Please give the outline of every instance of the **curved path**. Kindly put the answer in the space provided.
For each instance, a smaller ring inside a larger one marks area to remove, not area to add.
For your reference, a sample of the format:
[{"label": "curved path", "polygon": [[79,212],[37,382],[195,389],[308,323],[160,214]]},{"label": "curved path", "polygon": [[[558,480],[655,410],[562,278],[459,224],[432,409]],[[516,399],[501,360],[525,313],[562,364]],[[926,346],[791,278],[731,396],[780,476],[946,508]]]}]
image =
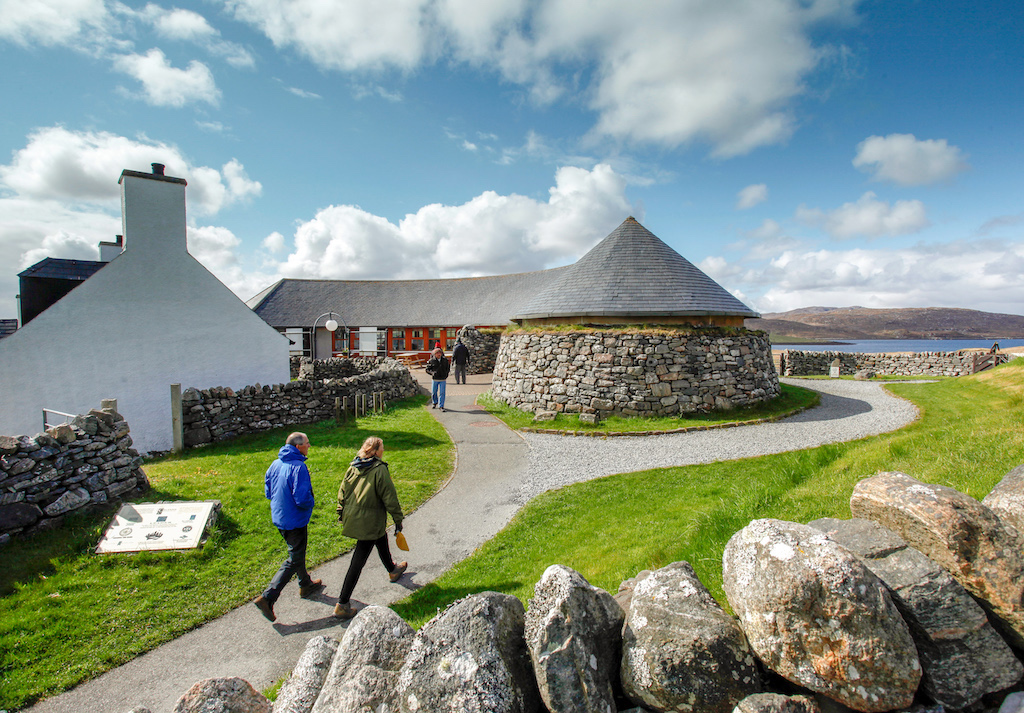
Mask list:
[{"label": "curved path", "polygon": [[[456,470],[448,485],[406,519],[404,529],[411,547],[409,573],[397,584],[390,584],[381,566],[371,557],[356,588],[354,601],[386,605],[433,580],[500,531],[530,497],[553,487],[620,472],[755,456],[856,439],[900,428],[918,417],[916,408],[871,382],[787,380],[822,392],[821,406],[779,422],[738,428],[644,437],[576,438],[512,432],[474,403],[476,395],[488,388],[491,375],[476,375],[465,386],[448,383],[448,412],[432,411],[448,431],[457,447]],[[242,677],[261,691],[291,671],[309,639],[323,632],[339,638],[345,625],[331,616],[350,558],[346,554],[316,569],[315,576],[323,578],[328,590],[309,601],[298,598],[296,583],[290,583],[276,606],[278,621],[270,625],[252,605],[243,606],[104,675],[27,709],[36,713],[125,713],[135,706],[146,706],[156,713],[170,713],[179,697],[196,681],[212,677]],[[315,451],[309,463],[316,482]],[[413,373],[423,382],[427,378],[420,369]]]}]

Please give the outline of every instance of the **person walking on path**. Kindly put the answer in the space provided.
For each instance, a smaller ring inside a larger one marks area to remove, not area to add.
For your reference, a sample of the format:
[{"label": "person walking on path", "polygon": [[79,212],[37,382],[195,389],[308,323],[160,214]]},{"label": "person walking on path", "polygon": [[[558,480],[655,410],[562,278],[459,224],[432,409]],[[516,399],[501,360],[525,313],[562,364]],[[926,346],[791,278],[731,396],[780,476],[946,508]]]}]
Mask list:
[{"label": "person walking on path", "polygon": [[445,411],[446,380],[450,371],[450,364],[440,348],[435,348],[425,367],[425,372],[432,376],[432,389],[431,393],[432,403],[432,408],[440,407],[441,411]]},{"label": "person walking on path", "polygon": [[466,375],[470,357],[470,353],[468,348],[462,341],[461,337],[456,339],[456,344],[453,350],[452,361],[454,364],[454,376],[456,384],[460,383],[460,373],[461,375],[461,383],[466,385]]},{"label": "person walking on path", "polygon": [[342,527],[342,534],[357,540],[334,614],[338,618],[347,619],[353,617],[357,611],[351,606],[351,597],[371,550],[376,549],[392,583],[398,582],[408,567],[408,562],[395,563],[391,555],[386,532],[387,513],[391,513],[397,535],[402,529],[403,514],[387,463],[382,460],[384,445],[381,438],[373,436],[366,439],[347,471],[339,490],[337,510]]},{"label": "person walking on path", "polygon": [[265,476],[265,495],[271,502],[272,522],[279,530],[287,546],[288,555],[264,592],[255,599],[254,604],[270,622],[277,620],[273,608],[282,591],[294,574],[298,577],[300,596],[307,599],[324,588],[322,580],[313,580],[306,569],[307,529],[315,503],[309,471],[305,463],[311,445],[305,433],[295,432],[288,436],[275,461],[269,467]]}]

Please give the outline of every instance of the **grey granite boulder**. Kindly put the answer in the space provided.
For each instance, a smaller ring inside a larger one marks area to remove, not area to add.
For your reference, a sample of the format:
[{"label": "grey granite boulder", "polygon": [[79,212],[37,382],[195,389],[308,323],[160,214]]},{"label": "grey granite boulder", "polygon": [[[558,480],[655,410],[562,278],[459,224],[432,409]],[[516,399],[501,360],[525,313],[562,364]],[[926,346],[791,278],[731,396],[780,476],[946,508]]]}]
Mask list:
[{"label": "grey granite boulder", "polygon": [[744,635],[736,621],[721,608],[698,578],[688,562],[677,562],[636,579],[623,631],[623,650],[620,675],[624,692],[633,703],[657,711],[728,713],[746,696],[760,691],[760,676],[755,659]]},{"label": "grey granite boulder", "polygon": [[1000,480],[988,495],[981,502],[988,507],[1006,524],[1013,526],[1019,535],[1024,536],[1024,465],[1016,467]]},{"label": "grey granite boulder", "polygon": [[855,488],[851,500],[851,510],[855,516],[874,521],[894,531],[908,543],[941,565],[972,595],[976,597],[999,625],[1002,633],[1018,648],[1024,648],[1024,535],[1005,525],[995,513],[977,500],[946,486],[925,484],[903,473],[887,472],[860,481]]},{"label": "grey granite boulder", "polygon": [[193,685],[176,703],[173,713],[272,713],[272,703],[258,692],[245,680],[236,678],[213,678],[200,681]]},{"label": "grey granite boulder", "polygon": [[310,639],[290,675],[281,688],[273,706],[274,713],[310,713],[320,693],[338,647],[338,641],[328,636],[321,635]]},{"label": "grey granite boulder", "polygon": [[524,607],[515,597],[494,592],[483,592],[458,600],[419,630],[399,675],[397,691],[400,710],[404,713],[466,713],[474,711],[493,713],[532,713],[542,708],[524,637]]},{"label": "grey granite boulder", "polygon": [[839,520],[826,518],[809,523],[855,554],[888,587],[894,602],[908,624],[916,645],[923,671],[922,688],[932,700],[948,709],[961,710],[971,707],[986,694],[1010,687],[1021,678],[1024,668],[998,633],[992,628],[984,611],[959,583],[935,562],[920,552],[908,546],[898,535],[876,523],[864,519]]},{"label": "grey granite boulder", "polygon": [[767,667],[792,682],[829,697],[850,708],[868,713],[893,710],[909,706],[919,685],[921,669],[909,630],[896,608],[885,586],[851,553],[818,530],[805,525],[770,519],[753,521],[730,539],[723,554],[723,587],[753,650]]},{"label": "grey granite boulder", "polygon": [[525,636],[542,700],[551,713],[586,712],[606,713],[615,711],[613,688],[617,681],[621,652],[621,635],[624,616],[622,609],[609,593],[593,586],[575,570],[559,565],[553,565],[547,568],[537,583],[525,617]]},{"label": "grey granite boulder", "polygon": [[334,657],[329,671],[311,713],[362,713],[366,711],[385,711],[392,713],[398,710],[396,691],[398,673],[412,644],[415,631],[391,609],[379,606],[370,606],[361,610],[350,623]]},{"label": "grey granite boulder", "polygon": [[1024,713],[1024,692],[1019,691],[1010,694],[1005,698],[997,713]]},{"label": "grey granite boulder", "polygon": [[795,696],[789,696],[776,693],[757,693],[749,696],[740,701],[734,709],[734,713],[820,713],[820,708],[815,700],[811,697],[799,695]]}]

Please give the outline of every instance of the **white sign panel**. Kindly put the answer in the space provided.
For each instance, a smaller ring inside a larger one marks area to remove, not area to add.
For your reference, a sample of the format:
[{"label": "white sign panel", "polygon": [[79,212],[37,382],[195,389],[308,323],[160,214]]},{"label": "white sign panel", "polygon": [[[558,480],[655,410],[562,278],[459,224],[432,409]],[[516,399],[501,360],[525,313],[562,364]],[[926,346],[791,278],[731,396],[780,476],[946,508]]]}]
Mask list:
[{"label": "white sign panel", "polygon": [[123,505],[97,546],[96,554],[175,549],[190,549],[198,547],[213,507],[214,502],[172,502],[168,503],[140,503]]}]

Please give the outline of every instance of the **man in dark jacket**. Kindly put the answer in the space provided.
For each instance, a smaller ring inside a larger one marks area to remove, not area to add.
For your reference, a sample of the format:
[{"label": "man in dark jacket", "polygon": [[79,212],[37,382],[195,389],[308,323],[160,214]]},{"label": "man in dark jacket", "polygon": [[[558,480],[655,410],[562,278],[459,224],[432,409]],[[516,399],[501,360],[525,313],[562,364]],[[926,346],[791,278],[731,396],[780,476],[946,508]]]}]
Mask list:
[{"label": "man in dark jacket", "polygon": [[446,385],[446,380],[450,370],[450,364],[440,348],[435,348],[425,367],[425,372],[432,376],[432,408],[440,407],[441,411],[444,412]]},{"label": "man in dark jacket", "polygon": [[278,458],[268,469],[265,476],[265,495],[271,502],[272,522],[279,530],[287,545],[288,555],[264,592],[255,599],[254,603],[268,620],[276,621],[273,607],[285,586],[295,574],[298,578],[300,597],[307,598],[323,589],[322,580],[313,580],[306,569],[307,528],[315,502],[309,472],[305,462],[311,445],[305,433],[297,432],[289,435],[284,446],[279,451]]},{"label": "man in dark jacket", "polygon": [[454,365],[454,376],[456,384],[460,383],[460,373],[462,385],[466,383],[466,377],[467,367],[469,363],[470,355],[468,347],[463,343],[461,338],[457,338],[456,343],[452,355],[452,361]]}]

